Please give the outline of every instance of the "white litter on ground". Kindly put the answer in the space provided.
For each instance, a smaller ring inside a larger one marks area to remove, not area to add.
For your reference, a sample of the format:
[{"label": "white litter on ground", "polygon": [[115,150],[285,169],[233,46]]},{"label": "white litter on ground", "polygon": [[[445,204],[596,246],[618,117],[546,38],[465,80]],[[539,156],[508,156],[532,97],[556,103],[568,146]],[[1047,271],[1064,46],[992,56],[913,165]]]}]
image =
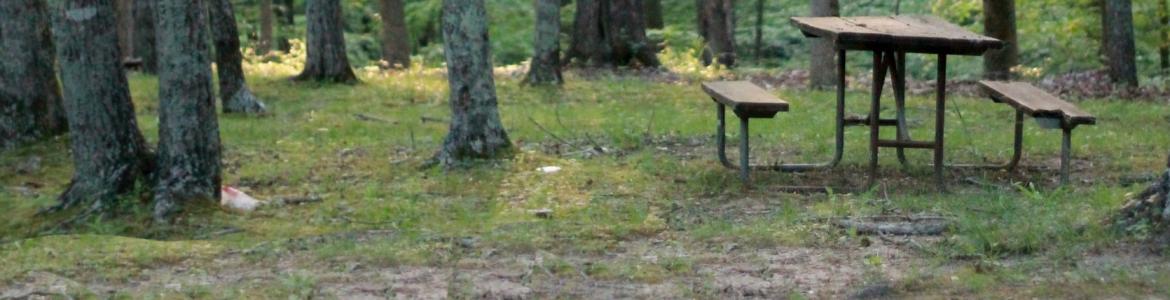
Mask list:
[{"label": "white litter on ground", "polygon": [[251,212],[264,203],[248,195],[243,192],[229,186],[225,186],[221,188],[221,206],[226,209],[238,212]]},{"label": "white litter on ground", "polygon": [[562,168],[558,166],[545,166],[537,169],[537,171],[548,174],[555,173],[561,170]]}]

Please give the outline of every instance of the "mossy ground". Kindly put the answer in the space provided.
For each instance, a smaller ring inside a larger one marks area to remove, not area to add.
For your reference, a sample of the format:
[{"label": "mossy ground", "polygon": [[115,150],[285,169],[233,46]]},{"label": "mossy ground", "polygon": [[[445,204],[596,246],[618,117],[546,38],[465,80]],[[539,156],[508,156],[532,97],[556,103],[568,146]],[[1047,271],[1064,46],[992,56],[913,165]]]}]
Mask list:
[{"label": "mossy ground", "polygon": [[[396,73],[363,72],[361,85],[319,85],[289,82],[290,70],[251,68],[250,85],[274,112],[266,117],[220,116],[226,168],[223,181],[262,199],[315,194],[325,200],[301,206],[272,206],[246,215],[214,210],[186,214],[173,226],[151,226],[143,215],[93,221],[65,232],[47,232],[35,212],[51,204],[70,178],[71,165],[64,137],[0,154],[0,194],[0,286],[14,292],[39,285],[69,293],[124,297],[205,298],[386,295],[472,297],[639,297],[722,298],[742,296],[836,298],[885,282],[895,294],[970,298],[1168,297],[1170,278],[1165,258],[1140,244],[1141,232],[1117,233],[1101,223],[1137,186],[1122,186],[1122,178],[1161,171],[1170,139],[1170,108],[1167,103],[1092,98],[1077,103],[1099,117],[1099,124],[1074,131],[1074,183],[1064,188],[1055,184],[1060,133],[1026,124],[1024,168],[1018,173],[951,171],[945,195],[934,191],[928,151],[909,151],[912,166],[900,168],[890,150],[882,151],[883,183],[869,192],[802,195],[775,191],[781,184],[855,186],[864,183],[867,130],[848,130],[845,162],[833,171],[797,175],[756,173],[754,188],[745,190],[735,174],[714,161],[714,105],[699,90],[696,79],[738,75],[723,71],[685,73],[676,80],[595,72],[570,72],[562,89],[521,87],[522,68],[502,68],[497,74],[501,116],[518,150],[512,159],[479,162],[463,170],[418,169],[437,149],[447,128],[446,81],[438,69],[417,69]],[[831,154],[833,93],[783,88],[774,92],[793,103],[793,112],[752,124],[753,151],[761,162],[824,160]],[[953,96],[948,114],[947,155],[950,162],[997,162],[1010,156],[1012,110],[980,98]],[[957,221],[953,231],[936,238],[868,237],[841,231],[823,221],[827,218],[885,214],[945,215]],[[157,80],[133,73],[130,80],[141,127],[151,141],[157,140]],[[915,95],[909,99],[914,136],[931,135],[933,99]],[[852,112],[864,112],[867,96],[861,89],[849,94]],[[15,172],[33,156],[41,158],[40,167],[27,172]],[[551,208],[552,218],[537,218],[529,210]],[[547,174],[536,171],[541,166],[561,166],[561,172]]]}]

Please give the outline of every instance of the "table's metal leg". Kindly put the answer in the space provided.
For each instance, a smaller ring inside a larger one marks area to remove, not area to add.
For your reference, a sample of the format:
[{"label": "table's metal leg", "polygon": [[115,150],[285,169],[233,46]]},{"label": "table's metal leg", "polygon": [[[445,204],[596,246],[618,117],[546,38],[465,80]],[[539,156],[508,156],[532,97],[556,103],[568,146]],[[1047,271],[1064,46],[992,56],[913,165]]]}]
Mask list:
[{"label": "table's metal leg", "polygon": [[[896,105],[897,137],[897,141],[907,141],[911,140],[907,127],[905,107],[906,85],[906,69],[905,52],[897,52],[892,64],[894,72],[893,85]],[[905,147],[896,148],[898,161],[904,166],[907,166],[908,164],[905,154]]]},{"label": "table's metal leg", "polygon": [[876,182],[878,171],[878,162],[880,130],[879,122],[880,116],[880,105],[881,93],[885,78],[886,70],[886,63],[883,57],[883,52],[879,51],[874,51],[873,56],[873,79],[872,88],[871,109],[869,118],[870,134],[870,172],[866,187],[873,187]]},{"label": "table's metal leg", "polygon": [[844,131],[845,123],[845,103],[847,83],[846,79],[847,75],[846,64],[846,50],[838,50],[837,69],[838,84],[837,87],[837,107],[835,119],[836,123],[835,142],[835,152],[832,160],[828,165],[829,168],[835,167],[842,160],[845,143],[845,135]]},{"label": "table's metal leg", "polygon": [[737,168],[735,165],[731,164],[726,154],[725,117],[725,107],[722,103],[716,102],[718,123],[717,128],[716,140],[717,144],[717,155],[719,160],[724,167],[733,169]]},{"label": "table's metal leg", "polygon": [[750,165],[749,158],[749,118],[744,117],[740,117],[740,152],[740,175],[745,187],[752,185],[749,180]]},{"label": "table's metal leg", "polygon": [[936,85],[937,99],[935,135],[934,164],[937,184],[940,191],[945,191],[944,164],[944,155],[945,143],[944,139],[946,98],[945,94],[946,80],[946,72],[947,58],[945,54],[939,54],[938,59],[937,83]]},{"label": "table's metal leg", "polygon": [[1071,152],[1071,132],[1073,128],[1070,126],[1062,126],[1063,133],[1062,138],[1061,160],[1060,181],[1060,185],[1067,185],[1069,181],[1069,168]]},{"label": "table's metal leg", "polygon": [[1024,114],[1021,110],[1016,110],[1015,125],[1015,132],[1013,144],[1013,155],[1010,161],[1006,164],[1005,168],[1010,171],[1014,171],[1018,165],[1022,155],[1023,132]]}]

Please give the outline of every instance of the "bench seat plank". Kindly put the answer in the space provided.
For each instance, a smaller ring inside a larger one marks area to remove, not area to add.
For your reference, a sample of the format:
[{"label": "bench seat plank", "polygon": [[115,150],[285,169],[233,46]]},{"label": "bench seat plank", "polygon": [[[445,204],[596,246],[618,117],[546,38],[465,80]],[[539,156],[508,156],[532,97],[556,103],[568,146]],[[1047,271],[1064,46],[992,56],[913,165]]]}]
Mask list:
[{"label": "bench seat plank", "polygon": [[730,107],[738,116],[750,118],[772,118],[779,112],[788,111],[789,104],[756,85],[746,81],[721,81],[717,82],[706,82],[702,84],[702,89],[716,101]]},{"label": "bench seat plank", "polygon": [[1067,125],[1093,124],[1097,123],[1095,117],[1074,105],[1028,83],[1019,82],[991,81],[986,80],[978,82],[991,97],[998,102],[1004,102],[1034,117],[1061,117]]}]

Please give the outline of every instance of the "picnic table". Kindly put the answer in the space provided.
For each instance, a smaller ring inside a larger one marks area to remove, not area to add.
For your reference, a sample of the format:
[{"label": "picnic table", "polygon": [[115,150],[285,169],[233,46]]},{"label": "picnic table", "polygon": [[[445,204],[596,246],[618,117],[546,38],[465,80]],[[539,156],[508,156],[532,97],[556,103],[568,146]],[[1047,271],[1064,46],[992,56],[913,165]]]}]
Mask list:
[{"label": "picnic table", "polygon": [[[944,139],[946,96],[946,68],[948,55],[980,55],[989,50],[1004,47],[1002,41],[977,34],[937,18],[928,16],[895,16],[891,17],[794,17],[790,20],[808,37],[824,38],[831,41],[837,51],[837,79],[836,144],[834,158],[825,164],[793,165],[786,169],[793,170],[833,167],[840,162],[844,146],[844,125],[866,125],[870,127],[870,154],[868,187],[875,183],[878,172],[878,154],[880,148],[896,148],[899,163],[907,164],[903,149],[930,149],[934,151],[933,164],[939,189],[944,189]],[[906,74],[906,53],[934,54],[938,57],[937,70],[935,135],[932,141],[914,140],[909,135],[905,114]],[[848,50],[873,52],[873,80],[870,114],[864,119],[845,117],[846,54]],[[896,110],[895,119],[881,119],[880,112],[882,90],[887,74],[891,74]],[[880,138],[879,133],[880,126],[896,126],[896,138],[892,140]]]}]

